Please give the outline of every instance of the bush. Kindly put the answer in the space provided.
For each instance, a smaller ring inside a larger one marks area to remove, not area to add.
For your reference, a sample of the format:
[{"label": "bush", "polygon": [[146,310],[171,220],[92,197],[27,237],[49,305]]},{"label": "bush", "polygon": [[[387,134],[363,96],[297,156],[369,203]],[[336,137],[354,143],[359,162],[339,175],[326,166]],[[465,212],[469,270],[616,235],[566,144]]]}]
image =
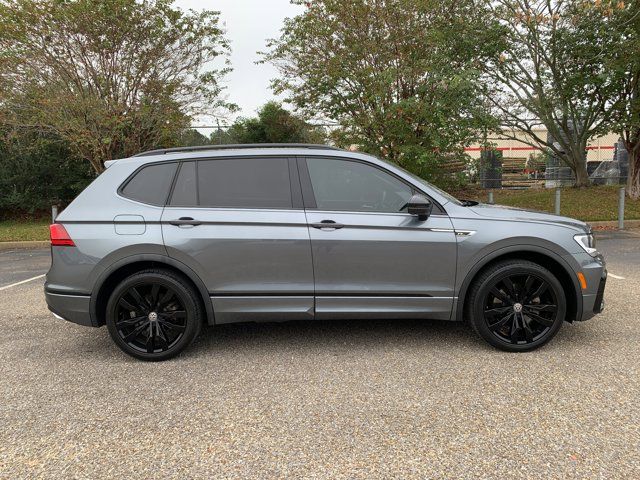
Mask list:
[{"label": "bush", "polygon": [[94,176],[89,162],[73,158],[67,145],[53,136],[31,131],[29,132],[5,132],[0,137],[0,219],[17,218],[26,214],[32,215],[48,212],[52,204],[66,205],[76,196],[93,180]]}]

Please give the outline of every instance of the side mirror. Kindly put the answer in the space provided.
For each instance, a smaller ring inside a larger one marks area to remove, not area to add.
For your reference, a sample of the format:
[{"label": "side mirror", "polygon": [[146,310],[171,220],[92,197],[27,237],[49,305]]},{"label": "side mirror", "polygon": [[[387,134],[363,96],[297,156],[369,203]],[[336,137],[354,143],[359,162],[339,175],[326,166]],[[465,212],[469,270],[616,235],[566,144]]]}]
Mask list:
[{"label": "side mirror", "polygon": [[407,209],[409,214],[418,216],[418,220],[423,221],[427,220],[432,210],[432,205],[431,201],[422,195],[418,194],[414,194],[409,201],[407,205]]}]

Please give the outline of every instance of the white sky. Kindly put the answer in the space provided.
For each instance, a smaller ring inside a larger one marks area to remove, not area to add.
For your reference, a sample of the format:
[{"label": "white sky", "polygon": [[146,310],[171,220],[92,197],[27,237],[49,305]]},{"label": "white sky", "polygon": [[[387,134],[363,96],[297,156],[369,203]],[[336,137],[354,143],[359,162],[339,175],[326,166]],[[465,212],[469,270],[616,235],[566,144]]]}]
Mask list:
[{"label": "white sky", "polygon": [[[269,85],[270,79],[276,76],[276,71],[271,65],[265,64],[256,65],[255,62],[260,58],[256,52],[265,50],[266,39],[277,37],[286,17],[292,17],[301,12],[302,8],[296,5],[291,5],[288,0],[175,0],[174,4],[184,10],[191,9],[198,10],[207,9],[221,12],[221,22],[231,43],[231,66],[233,70],[225,79],[226,88],[225,92],[229,101],[240,106],[240,111],[223,123],[228,123],[237,116],[254,116],[260,106],[274,97]],[[211,123],[211,120],[201,119],[198,124]]]}]

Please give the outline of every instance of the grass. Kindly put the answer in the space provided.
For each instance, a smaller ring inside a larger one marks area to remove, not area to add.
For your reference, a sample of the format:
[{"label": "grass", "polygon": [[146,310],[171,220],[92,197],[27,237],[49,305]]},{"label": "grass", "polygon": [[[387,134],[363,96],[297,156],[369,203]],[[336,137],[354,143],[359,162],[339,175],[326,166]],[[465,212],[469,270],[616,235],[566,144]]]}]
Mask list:
[{"label": "grass", "polygon": [[36,220],[16,220],[0,221],[0,242],[15,241],[26,241],[49,240],[49,231],[48,227],[51,222],[45,219],[38,219]]},{"label": "grass", "polygon": [[[563,188],[561,192],[561,215],[587,221],[610,221],[617,220],[618,210],[618,196],[619,186],[595,186],[587,188]],[[531,189],[529,190],[494,190],[494,204],[510,206],[554,213],[555,189]],[[625,201],[625,219],[640,219],[640,200],[632,200],[627,197]],[[483,202],[488,202],[488,190],[474,190],[458,194],[459,198],[472,199]]]},{"label": "grass", "polygon": [[[576,218],[587,221],[617,220],[618,200],[618,186],[599,186],[582,189],[572,188],[563,188],[561,195],[561,215]],[[531,189],[529,190],[494,190],[494,200],[496,204],[550,212],[554,212],[555,189]],[[34,220],[14,220],[0,221],[0,242],[13,241],[22,241],[49,240],[48,226],[50,222],[46,219],[36,219]],[[473,189],[460,192],[452,192],[459,198],[472,199],[487,203],[489,190]],[[625,202],[625,219],[640,219],[640,200],[633,201],[626,197]]]}]

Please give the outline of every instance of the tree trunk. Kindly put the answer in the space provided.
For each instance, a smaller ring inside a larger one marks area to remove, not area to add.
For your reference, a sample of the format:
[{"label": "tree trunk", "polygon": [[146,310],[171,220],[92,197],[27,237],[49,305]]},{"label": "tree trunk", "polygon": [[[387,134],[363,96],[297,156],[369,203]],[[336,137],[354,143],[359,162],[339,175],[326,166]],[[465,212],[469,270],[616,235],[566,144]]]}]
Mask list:
[{"label": "tree trunk", "polygon": [[573,153],[570,158],[568,163],[572,168],[574,172],[576,178],[575,187],[586,187],[590,185],[589,179],[587,171],[587,162],[586,151],[578,146],[578,151]]},{"label": "tree trunk", "polygon": [[629,157],[628,181],[627,190],[628,196],[633,199],[636,200],[640,198],[640,144],[636,144],[634,148],[628,149]]},{"label": "tree trunk", "polygon": [[577,167],[575,172],[576,176],[576,187],[586,187],[590,185],[590,183],[586,167],[586,162],[582,165]]}]

